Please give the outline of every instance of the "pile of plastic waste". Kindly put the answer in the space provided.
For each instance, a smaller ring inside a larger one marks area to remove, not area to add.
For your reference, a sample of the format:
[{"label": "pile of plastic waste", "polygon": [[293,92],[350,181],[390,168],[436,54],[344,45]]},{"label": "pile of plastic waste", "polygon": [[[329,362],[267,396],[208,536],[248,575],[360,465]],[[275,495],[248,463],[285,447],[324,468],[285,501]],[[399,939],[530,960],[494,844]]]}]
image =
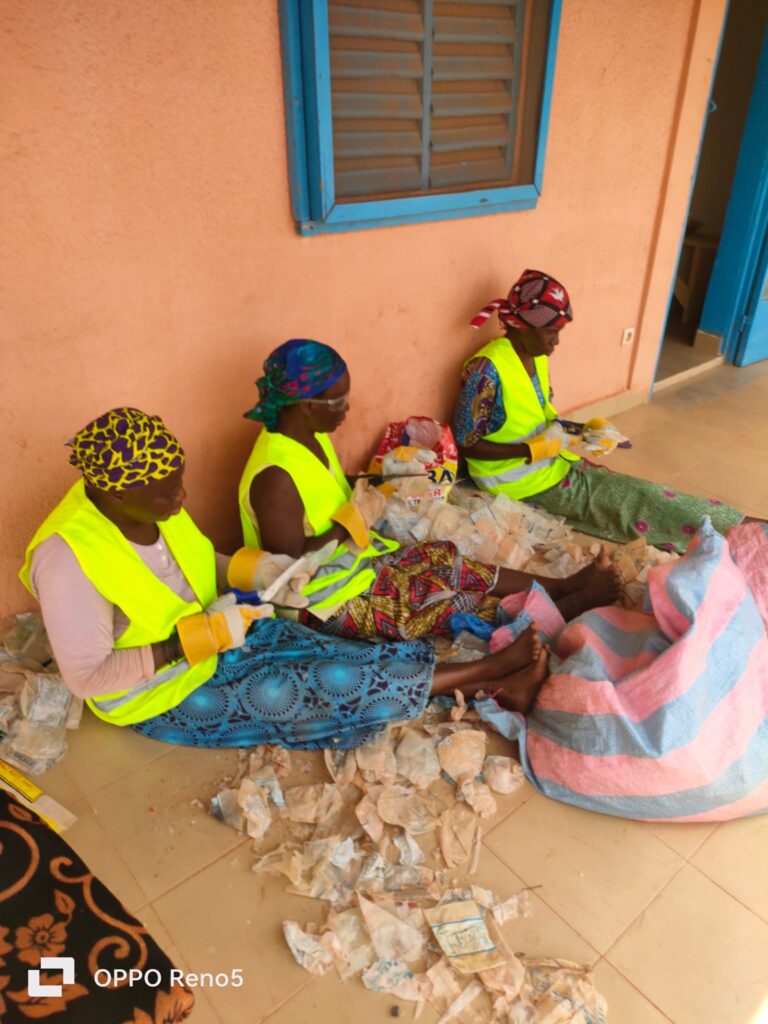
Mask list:
[{"label": "pile of plastic waste", "polygon": [[512,793],[525,782],[520,765],[511,757],[488,753],[488,734],[459,693],[454,707],[434,700],[421,720],[390,727],[358,750],[325,750],[325,780],[302,780],[316,755],[263,746],[242,757],[239,771],[211,801],[210,810],[217,818],[252,837],[257,858],[252,870],[284,877],[287,892],[326,902],[327,911],[321,924],[284,921],[284,937],[294,957],[310,974],[337,972],[342,981],[356,975],[369,990],[416,1003],[416,1017],[427,1004],[435,1009],[443,1022],[550,1022],[605,1021],[605,1005],[585,967],[564,961],[528,958],[510,951],[500,928],[507,922],[532,913],[533,901],[528,889],[503,898],[472,881],[480,862],[484,824],[496,814],[498,796]]},{"label": "pile of plastic waste", "polygon": [[67,751],[66,732],[79,726],[84,702],[72,695],[58,673],[40,615],[33,613],[21,613],[0,621],[0,758],[22,770],[34,775],[41,774],[59,761]]},{"label": "pile of plastic waste", "polygon": [[[418,494],[418,478],[397,481],[376,528],[404,544],[449,540],[454,542],[463,556],[534,574],[561,578],[574,574],[599,552],[600,542],[576,534],[566,523],[564,518],[551,515],[503,495],[494,495],[462,486],[453,487],[447,501],[437,501]],[[630,544],[617,547],[612,557],[623,573],[626,586],[625,604],[632,608],[641,600],[648,569],[678,556],[647,545],[642,537]]]}]

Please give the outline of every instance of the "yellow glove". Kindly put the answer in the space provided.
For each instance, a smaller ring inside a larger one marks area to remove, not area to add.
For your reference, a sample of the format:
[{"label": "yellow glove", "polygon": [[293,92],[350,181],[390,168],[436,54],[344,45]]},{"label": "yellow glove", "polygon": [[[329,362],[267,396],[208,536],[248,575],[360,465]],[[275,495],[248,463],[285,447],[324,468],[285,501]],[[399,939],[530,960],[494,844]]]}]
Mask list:
[{"label": "yellow glove", "polygon": [[584,430],[597,430],[612,426],[611,422],[601,417],[594,417],[583,424]]},{"label": "yellow glove", "polygon": [[245,604],[237,605],[234,594],[227,594],[212,604],[206,611],[182,618],[177,624],[177,631],[183,652],[190,665],[194,665],[218,653],[243,646],[250,625],[254,620],[273,616],[274,608],[269,604],[254,606]]},{"label": "yellow glove", "polygon": [[560,438],[556,437],[548,437],[543,434],[540,434],[524,442],[529,448],[531,453],[530,462],[537,462],[542,460],[556,457],[560,452],[562,448],[562,442]]},{"label": "yellow glove", "polygon": [[370,538],[364,517],[356,506],[350,502],[342,505],[330,518],[344,527],[359,550],[366,548],[370,542]]}]

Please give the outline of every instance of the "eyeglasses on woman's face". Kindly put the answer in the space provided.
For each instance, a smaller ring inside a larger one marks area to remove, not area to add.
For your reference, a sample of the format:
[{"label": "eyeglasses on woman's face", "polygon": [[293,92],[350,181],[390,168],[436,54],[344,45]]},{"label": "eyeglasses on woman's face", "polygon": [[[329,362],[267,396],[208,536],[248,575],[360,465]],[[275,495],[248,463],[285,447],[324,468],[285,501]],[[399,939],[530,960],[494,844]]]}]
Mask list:
[{"label": "eyeglasses on woman's face", "polygon": [[349,399],[349,391],[335,398],[310,398],[302,400],[308,403],[322,404],[327,406],[330,411],[341,411],[348,405]]}]

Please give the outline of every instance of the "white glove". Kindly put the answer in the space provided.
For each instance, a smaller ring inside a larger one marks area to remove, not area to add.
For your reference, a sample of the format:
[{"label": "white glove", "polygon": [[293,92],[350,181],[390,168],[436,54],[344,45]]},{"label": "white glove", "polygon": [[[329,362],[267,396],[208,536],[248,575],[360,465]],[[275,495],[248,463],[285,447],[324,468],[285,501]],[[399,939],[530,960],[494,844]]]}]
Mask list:
[{"label": "white glove", "polygon": [[230,585],[244,591],[258,591],[261,599],[284,607],[303,608],[309,604],[309,600],[301,592],[320,566],[331,556],[339,544],[334,539],[316,551],[312,551],[298,559],[294,559],[287,555],[275,554],[250,548],[241,548],[230,560],[227,575]]}]

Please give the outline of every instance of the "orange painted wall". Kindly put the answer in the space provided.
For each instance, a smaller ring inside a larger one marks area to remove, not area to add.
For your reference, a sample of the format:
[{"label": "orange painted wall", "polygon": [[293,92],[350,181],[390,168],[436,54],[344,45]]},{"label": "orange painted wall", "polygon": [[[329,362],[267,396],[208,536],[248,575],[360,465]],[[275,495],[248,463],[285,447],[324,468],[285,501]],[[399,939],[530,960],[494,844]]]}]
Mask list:
[{"label": "orange painted wall", "polygon": [[[568,284],[576,314],[552,369],[561,410],[631,389],[646,392],[651,384],[725,0],[564,0],[543,196],[535,211],[304,239],[295,233],[289,203],[277,10],[272,0],[131,0],[6,0],[0,8],[5,50],[0,91],[9,142],[0,173],[4,247],[1,429],[3,438],[0,612],[29,604],[15,576],[25,542],[73,477],[62,442],[90,418],[113,405],[129,403],[162,415],[187,446],[189,509],[224,550],[237,542],[236,481],[256,429],[240,415],[254,401],[253,381],[267,352],[283,339],[300,334],[331,342],[347,356],[354,382],[353,410],[338,441],[351,469],[366,457],[386,422],[413,413],[450,414],[460,363],[487,335],[469,331],[467,321],[486,301],[503,293],[526,265],[548,270]],[[621,329],[633,323],[640,328],[635,351],[618,346]]]}]

